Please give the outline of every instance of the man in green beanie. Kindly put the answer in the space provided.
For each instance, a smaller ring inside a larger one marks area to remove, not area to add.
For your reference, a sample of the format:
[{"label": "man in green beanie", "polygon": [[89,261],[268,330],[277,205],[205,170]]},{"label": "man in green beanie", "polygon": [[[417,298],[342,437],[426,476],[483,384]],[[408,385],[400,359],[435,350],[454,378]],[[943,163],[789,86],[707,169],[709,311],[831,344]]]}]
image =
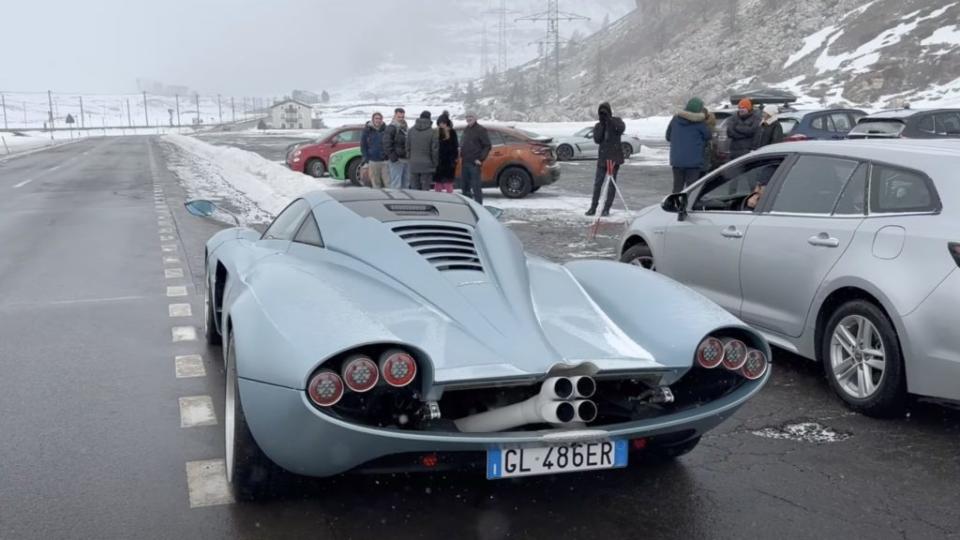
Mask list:
[{"label": "man in green beanie", "polygon": [[671,143],[670,154],[670,164],[673,170],[673,193],[680,192],[700,178],[706,145],[712,139],[712,133],[706,124],[707,114],[702,100],[695,97],[689,100],[684,110],[678,112],[671,120],[666,133],[666,140]]}]

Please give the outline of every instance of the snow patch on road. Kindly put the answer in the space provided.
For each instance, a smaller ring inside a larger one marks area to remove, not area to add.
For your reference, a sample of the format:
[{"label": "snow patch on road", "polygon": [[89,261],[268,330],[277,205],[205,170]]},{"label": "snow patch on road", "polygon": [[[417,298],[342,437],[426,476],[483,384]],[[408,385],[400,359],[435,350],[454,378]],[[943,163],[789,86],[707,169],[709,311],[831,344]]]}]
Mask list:
[{"label": "snow patch on road", "polygon": [[816,422],[802,422],[800,423],[786,424],[779,427],[769,427],[758,430],[752,432],[753,435],[764,438],[779,440],[788,440],[802,442],[808,442],[818,444],[840,442],[848,439],[852,436],[847,433],[838,432],[828,427],[822,425]]},{"label": "snow patch on road", "polygon": [[216,202],[229,201],[229,205],[249,223],[259,223],[268,222],[295,198],[313,190],[341,187],[343,183],[316,179],[290,170],[285,167],[251,152],[231,147],[215,146],[191,137],[176,135],[168,135],[163,139],[170,150],[168,160],[171,169],[183,183],[190,197],[210,199]]}]

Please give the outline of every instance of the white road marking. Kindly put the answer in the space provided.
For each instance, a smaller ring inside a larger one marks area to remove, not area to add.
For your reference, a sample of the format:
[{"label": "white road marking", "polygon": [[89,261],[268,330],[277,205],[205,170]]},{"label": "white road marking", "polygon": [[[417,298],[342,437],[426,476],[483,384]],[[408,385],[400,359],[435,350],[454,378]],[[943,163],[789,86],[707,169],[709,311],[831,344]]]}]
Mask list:
[{"label": "white road marking", "polygon": [[175,241],[175,237],[168,235],[161,235],[160,237],[160,241],[163,242],[168,242]]},{"label": "white road marking", "polygon": [[225,462],[223,459],[186,462],[186,469],[190,507],[194,508],[232,504],[234,500],[229,489],[226,478]]},{"label": "white road marking", "polygon": [[24,302],[5,304],[0,304],[0,309],[19,309],[25,307],[36,306],[65,305],[95,303],[101,303],[118,302],[140,300],[148,298],[144,296],[124,296],[120,297],[92,298],[86,299],[59,300],[44,302]]},{"label": "white road marking", "polygon": [[198,355],[175,356],[175,370],[177,378],[192,378],[203,377],[206,375],[202,357]]},{"label": "white road marking", "polygon": [[184,286],[168,286],[167,289],[167,293],[166,293],[168,297],[183,297],[188,295],[187,288]]},{"label": "white road marking", "polygon": [[190,304],[182,303],[180,304],[170,304],[168,307],[169,317],[173,318],[186,317],[192,317],[192,309]]},{"label": "white road marking", "polygon": [[196,328],[192,326],[181,326],[171,328],[173,342],[196,341],[197,339],[197,335]]},{"label": "white road marking", "polygon": [[161,248],[163,252],[168,253],[176,252],[178,246],[174,245],[162,245]]},{"label": "white road marking", "polygon": [[186,428],[202,426],[211,426],[217,424],[217,420],[212,399],[210,396],[194,396],[192,397],[183,397],[179,398],[180,413],[181,421],[181,427]]},{"label": "white road marking", "polygon": [[59,169],[60,167],[60,165],[56,165],[47,170],[50,171],[54,171]]},{"label": "white road marking", "polygon": [[183,270],[180,268],[168,268],[164,270],[165,274],[165,278],[170,279],[183,278],[184,276]]},{"label": "white road marking", "polygon": [[19,183],[13,185],[13,188],[16,189],[28,184],[34,180],[35,179],[31,178],[26,180]]},{"label": "white road marking", "polygon": [[174,265],[178,265],[181,263],[180,262],[179,258],[172,256],[164,256],[163,259],[164,264]]},{"label": "white road marking", "polygon": [[173,233],[173,229],[168,227],[160,227],[159,229],[159,233],[162,234],[171,234]]}]

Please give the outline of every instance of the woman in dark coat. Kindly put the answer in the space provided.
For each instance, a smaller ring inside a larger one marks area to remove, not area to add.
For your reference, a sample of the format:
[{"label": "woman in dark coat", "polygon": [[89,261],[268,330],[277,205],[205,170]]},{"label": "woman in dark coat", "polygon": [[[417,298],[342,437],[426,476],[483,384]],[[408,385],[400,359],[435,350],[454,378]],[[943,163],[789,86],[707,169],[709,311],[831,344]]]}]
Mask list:
[{"label": "woman in dark coat", "polygon": [[456,168],[459,155],[459,145],[457,135],[453,128],[448,112],[444,111],[437,121],[439,132],[439,159],[434,186],[435,191],[453,193],[454,181],[456,174]]}]

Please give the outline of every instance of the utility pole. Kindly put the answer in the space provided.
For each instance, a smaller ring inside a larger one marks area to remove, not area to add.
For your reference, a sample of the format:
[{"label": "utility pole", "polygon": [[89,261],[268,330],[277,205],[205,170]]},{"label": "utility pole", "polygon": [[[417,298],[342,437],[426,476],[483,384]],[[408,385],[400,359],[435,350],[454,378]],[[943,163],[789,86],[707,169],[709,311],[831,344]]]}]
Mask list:
[{"label": "utility pole", "polygon": [[481,37],[481,75],[485,77],[489,69],[488,39],[487,24],[484,20]]},{"label": "utility pole", "polygon": [[27,106],[26,101],[24,101],[23,104],[24,125],[25,128],[28,127]]},{"label": "utility pole", "polygon": [[49,106],[48,112],[50,132],[51,140],[55,139],[54,138],[53,134],[54,126],[54,120],[52,98],[52,92],[48,89],[48,108]]},{"label": "utility pole", "polygon": [[196,115],[196,123],[198,127],[201,122],[200,111],[199,101],[199,97],[198,93],[195,93]]},{"label": "utility pole", "polygon": [[547,0],[547,11],[531,15],[517,19],[519,21],[526,21],[530,22],[543,21],[547,21],[547,33],[543,41],[552,49],[554,60],[554,76],[557,104],[562,94],[560,80],[560,59],[561,47],[559,26],[561,21],[589,20],[589,18],[581,15],[559,11],[559,0]]},{"label": "utility pole", "polygon": [[145,116],[145,126],[149,127],[148,105],[147,100],[147,95],[145,91],[143,93],[144,112]]},{"label": "utility pole", "polygon": [[221,102],[221,96],[219,93],[217,96],[218,109],[219,113],[219,122],[222,126],[223,122],[223,118]]},{"label": "utility pole", "polygon": [[0,92],[0,108],[1,106],[3,111],[4,125],[4,130],[9,129],[8,125],[7,112],[5,102],[5,96]]},{"label": "utility pole", "polygon": [[232,122],[236,123],[236,112],[234,96],[230,98],[231,106],[232,118]]},{"label": "utility pole", "polygon": [[177,120],[177,124],[178,128],[181,127],[181,117],[180,108],[179,95],[175,95],[176,104]]},{"label": "utility pole", "polygon": [[127,111],[128,121],[128,126],[132,128],[133,127],[132,120],[130,104],[129,98],[126,98]]},{"label": "utility pole", "polygon": [[79,96],[80,112],[80,118],[81,116],[80,123],[81,129],[85,128],[85,118],[83,101],[82,96]]},{"label": "utility pole", "polygon": [[[496,69],[498,73],[505,73],[508,68],[508,61],[507,57],[508,45],[508,24],[507,15],[517,12],[507,9],[506,0],[500,0],[498,8],[490,10],[484,13],[494,14],[498,16],[497,29],[497,54]],[[484,40],[486,40],[486,24],[484,27]],[[486,49],[486,44],[483,48]]]}]

